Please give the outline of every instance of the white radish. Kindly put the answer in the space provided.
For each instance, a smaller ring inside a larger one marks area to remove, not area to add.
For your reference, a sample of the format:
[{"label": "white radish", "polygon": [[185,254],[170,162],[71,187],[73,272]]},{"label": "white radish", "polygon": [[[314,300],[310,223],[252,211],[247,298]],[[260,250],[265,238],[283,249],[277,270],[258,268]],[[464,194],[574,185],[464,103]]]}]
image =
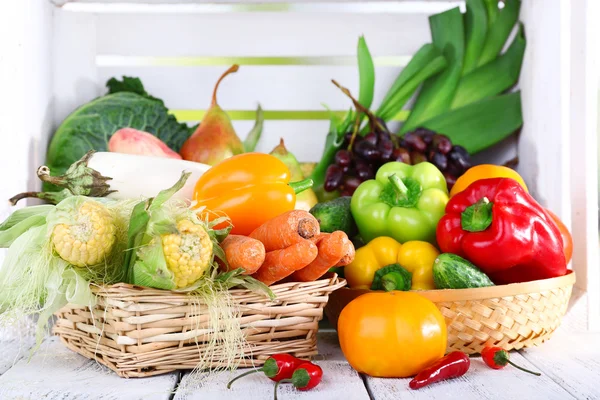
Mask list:
[{"label": "white radish", "polygon": [[146,197],[154,197],[162,190],[169,188],[179,180],[184,170],[192,173],[183,188],[175,194],[174,198],[191,200],[197,180],[211,167],[205,164],[171,158],[107,152],[96,152],[90,158],[87,165],[104,176],[113,178],[107,182],[112,190],[117,190],[106,197],[120,199]]}]

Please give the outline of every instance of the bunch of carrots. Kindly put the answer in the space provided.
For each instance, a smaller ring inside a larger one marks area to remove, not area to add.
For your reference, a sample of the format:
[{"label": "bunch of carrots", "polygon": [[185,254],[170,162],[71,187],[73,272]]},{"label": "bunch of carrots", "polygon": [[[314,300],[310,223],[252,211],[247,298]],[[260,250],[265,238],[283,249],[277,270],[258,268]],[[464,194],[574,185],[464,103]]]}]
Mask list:
[{"label": "bunch of carrots", "polygon": [[308,212],[303,210],[292,210],[266,221],[247,236],[231,234],[224,239],[221,245],[225,253],[228,265],[221,264],[221,270],[234,270],[240,268],[245,270],[245,275],[249,275],[269,286],[288,278],[297,282],[307,282],[319,279],[333,267],[345,266],[353,261],[355,253],[354,245],[343,231],[337,231],[330,233],[320,232],[319,221]]}]

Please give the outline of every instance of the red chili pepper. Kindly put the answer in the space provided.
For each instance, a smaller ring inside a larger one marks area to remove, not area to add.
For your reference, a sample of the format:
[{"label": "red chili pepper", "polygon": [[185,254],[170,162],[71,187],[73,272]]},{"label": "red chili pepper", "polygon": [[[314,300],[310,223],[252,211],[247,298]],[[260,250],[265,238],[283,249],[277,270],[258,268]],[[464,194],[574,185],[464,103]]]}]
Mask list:
[{"label": "red chili pepper", "polygon": [[274,390],[274,400],[277,400],[277,390],[280,383],[292,383],[297,390],[304,391],[309,390],[317,386],[321,381],[323,373],[321,367],[310,362],[304,362],[295,370],[291,378],[282,380],[276,383]]},{"label": "red chili pepper", "polygon": [[243,373],[232,380],[228,383],[227,388],[230,388],[233,382],[242,377],[258,372],[263,372],[267,377],[276,382],[278,382],[284,379],[290,379],[297,367],[307,362],[304,360],[300,359],[288,354],[275,354],[267,359],[264,364],[260,369],[256,369]]},{"label": "red chili pepper", "polygon": [[491,347],[487,346],[482,350],[481,355],[485,363],[490,367],[494,369],[499,369],[503,368],[508,364],[513,366],[520,370],[539,376],[542,374],[538,372],[533,372],[517,365],[510,361],[509,353],[505,350],[499,347]]},{"label": "red chili pepper", "polygon": [[455,378],[464,375],[468,370],[470,366],[470,358],[464,353],[459,351],[455,351],[448,354],[420,372],[410,381],[409,386],[413,390],[418,389],[433,383],[452,378]]}]

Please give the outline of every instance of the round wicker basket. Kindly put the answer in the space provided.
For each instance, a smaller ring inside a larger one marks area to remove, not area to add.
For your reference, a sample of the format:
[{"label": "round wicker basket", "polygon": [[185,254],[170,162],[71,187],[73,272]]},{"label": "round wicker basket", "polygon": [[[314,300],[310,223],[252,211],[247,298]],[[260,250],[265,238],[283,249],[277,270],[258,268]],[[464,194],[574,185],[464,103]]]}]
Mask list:
[{"label": "round wicker basket", "polygon": [[[124,284],[117,284],[110,286],[92,287],[97,296],[97,304],[93,309],[69,304],[56,313],[57,319],[53,331],[69,349],[104,364],[122,377],[143,377],[162,374],[181,369],[194,369],[205,356],[204,349],[216,333],[208,329],[209,311],[185,294]],[[346,281],[332,273],[322,279],[312,282],[292,282],[277,284],[270,287],[277,298],[272,302],[267,296],[244,289],[234,289],[230,291],[238,311],[239,322],[248,346],[244,354],[237,359],[240,367],[259,366],[272,354],[285,352],[306,360],[317,353],[317,334],[324,307],[331,292],[346,285]],[[219,367],[228,366],[228,356],[217,351],[211,354],[207,367]]]},{"label": "round wicker basket", "polygon": [[[575,273],[571,271],[561,277],[523,283],[471,289],[454,289],[421,291],[417,292],[434,302],[444,317],[447,325],[448,337],[447,351],[458,350],[470,354],[477,354],[488,344],[500,346],[507,350],[518,349],[538,345],[548,340],[559,325],[567,309],[575,279]],[[345,288],[341,288],[331,294],[324,311],[335,328],[339,314],[348,303],[357,297],[370,291]]]}]

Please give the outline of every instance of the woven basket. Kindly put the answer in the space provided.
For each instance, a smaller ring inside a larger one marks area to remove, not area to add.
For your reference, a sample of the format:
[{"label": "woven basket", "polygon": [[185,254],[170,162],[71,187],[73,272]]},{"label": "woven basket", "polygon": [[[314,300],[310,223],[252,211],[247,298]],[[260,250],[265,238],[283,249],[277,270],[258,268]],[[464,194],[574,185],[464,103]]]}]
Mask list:
[{"label": "woven basket", "polygon": [[[57,319],[53,331],[69,349],[104,364],[122,377],[144,377],[162,374],[181,369],[193,369],[198,365],[205,345],[213,335],[206,330],[208,317],[207,310],[184,294],[123,284],[93,288],[98,297],[97,306],[92,311],[86,307],[68,305],[56,313]],[[249,348],[239,360],[240,367],[259,366],[273,353],[286,352],[305,359],[317,354],[316,337],[319,322],[323,316],[323,309],[330,293],[347,283],[333,274],[325,279],[303,283],[286,283],[270,286],[277,299],[272,302],[265,296],[242,289],[231,290],[235,303],[239,308],[241,326]],[[210,361],[210,367],[226,366],[224,356],[216,352]]]},{"label": "woven basket", "polygon": [[[576,274],[570,271],[566,276],[531,282],[472,289],[462,289],[419,291],[418,293],[434,302],[444,317],[447,325],[448,339],[447,351],[458,350],[470,354],[479,354],[486,344],[496,345],[508,350],[536,346],[548,340],[559,325],[567,310]],[[331,294],[324,311],[335,328],[339,314],[348,303],[357,297],[370,291],[345,288],[341,288]]]}]

